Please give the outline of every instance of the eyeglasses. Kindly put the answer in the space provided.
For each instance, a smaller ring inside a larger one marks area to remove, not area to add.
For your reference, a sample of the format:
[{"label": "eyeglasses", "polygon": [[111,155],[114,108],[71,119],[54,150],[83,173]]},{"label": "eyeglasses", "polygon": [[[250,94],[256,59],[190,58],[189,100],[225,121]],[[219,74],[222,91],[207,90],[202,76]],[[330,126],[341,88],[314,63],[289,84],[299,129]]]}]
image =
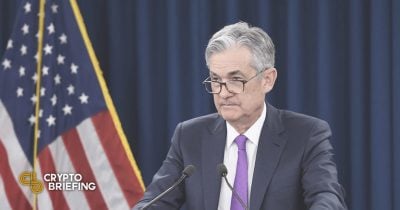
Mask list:
[{"label": "eyeglasses", "polygon": [[215,80],[211,80],[211,79],[212,78],[208,77],[203,81],[203,83],[207,92],[211,94],[219,94],[222,89],[223,84],[229,93],[239,94],[244,92],[245,84],[252,80],[253,79],[266,70],[265,68],[264,70],[259,72],[255,75],[247,80],[229,80],[225,82],[223,82]]}]

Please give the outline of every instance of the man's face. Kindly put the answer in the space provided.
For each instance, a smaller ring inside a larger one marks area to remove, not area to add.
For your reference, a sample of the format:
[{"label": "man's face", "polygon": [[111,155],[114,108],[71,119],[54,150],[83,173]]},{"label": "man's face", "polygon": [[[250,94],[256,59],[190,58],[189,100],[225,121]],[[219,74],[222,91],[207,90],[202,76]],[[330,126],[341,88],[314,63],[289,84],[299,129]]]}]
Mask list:
[{"label": "man's face", "polygon": [[[271,90],[276,77],[276,70],[271,68],[251,80],[244,85],[244,92],[236,94],[228,92],[225,86],[223,86],[221,92],[213,95],[214,99],[214,103],[218,112],[224,119],[233,124],[241,124],[254,123],[261,114],[265,98],[265,94]],[[224,82],[228,80],[248,80],[257,74],[256,70],[250,66],[251,54],[249,50],[245,47],[232,47],[222,52],[212,55],[209,60],[210,76],[212,80],[216,80]],[[271,78],[269,77],[273,74]]]}]

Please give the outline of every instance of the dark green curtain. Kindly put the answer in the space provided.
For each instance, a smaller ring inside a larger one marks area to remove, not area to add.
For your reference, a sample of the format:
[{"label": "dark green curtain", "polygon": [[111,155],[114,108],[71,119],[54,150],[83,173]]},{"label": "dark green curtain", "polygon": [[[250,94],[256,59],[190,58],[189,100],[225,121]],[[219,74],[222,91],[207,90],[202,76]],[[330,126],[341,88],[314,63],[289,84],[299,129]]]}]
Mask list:
[{"label": "dark green curtain", "polygon": [[[330,123],[334,134],[332,141],[335,148],[340,180],[346,188],[349,208],[356,210],[400,210],[400,0],[284,0],[280,1],[266,0],[251,1],[227,0],[157,0],[123,0],[119,1],[103,0],[78,0],[92,41],[109,88],[124,128],[146,184],[148,184],[164,158],[168,149],[173,130],[178,122],[214,111],[212,99],[203,89],[201,82],[208,75],[204,60],[205,47],[211,35],[225,25],[242,20],[262,28],[269,33],[276,45],[276,65],[279,75],[276,87],[268,97],[268,101],[279,108],[289,109],[322,118]],[[3,53],[14,23],[16,9],[21,0],[0,0],[0,58]]]}]

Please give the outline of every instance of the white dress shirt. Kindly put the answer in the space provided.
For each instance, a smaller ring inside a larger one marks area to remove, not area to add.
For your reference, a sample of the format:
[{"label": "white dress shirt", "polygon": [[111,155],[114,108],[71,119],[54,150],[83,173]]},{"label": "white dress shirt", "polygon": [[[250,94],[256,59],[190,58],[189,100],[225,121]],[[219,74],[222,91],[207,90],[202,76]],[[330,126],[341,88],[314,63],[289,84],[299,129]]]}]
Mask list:
[{"label": "white dress shirt", "polygon": [[[261,116],[257,120],[244,134],[248,139],[246,142],[246,149],[248,164],[248,197],[250,197],[251,191],[252,181],[254,170],[258,145],[259,140],[261,132],[266,116],[266,105],[265,102]],[[225,148],[224,153],[224,160],[223,162],[227,168],[228,171],[227,178],[229,182],[233,187],[234,184],[234,180],[236,172],[236,168],[238,155],[238,147],[234,141],[237,136],[240,135],[228,122],[226,122],[227,130],[227,136]],[[222,178],[221,183],[221,187],[218,208],[218,210],[229,210],[231,205],[231,201],[232,193],[228,186]],[[250,199],[247,200],[250,202]]]}]

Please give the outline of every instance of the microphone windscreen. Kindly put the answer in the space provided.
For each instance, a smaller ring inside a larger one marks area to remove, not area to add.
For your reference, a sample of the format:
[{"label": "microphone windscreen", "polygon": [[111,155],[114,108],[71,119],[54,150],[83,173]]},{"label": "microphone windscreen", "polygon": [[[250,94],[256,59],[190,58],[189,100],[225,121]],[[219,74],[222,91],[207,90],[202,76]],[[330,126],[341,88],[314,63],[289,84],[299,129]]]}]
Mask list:
[{"label": "microphone windscreen", "polygon": [[195,170],[195,166],[191,165],[187,165],[183,171],[182,174],[186,175],[187,177],[191,176],[194,172]]},{"label": "microphone windscreen", "polygon": [[228,171],[227,173],[227,169],[226,166],[222,163],[220,164],[218,164],[217,167],[217,171],[218,175],[223,176],[223,177],[227,175]]}]

